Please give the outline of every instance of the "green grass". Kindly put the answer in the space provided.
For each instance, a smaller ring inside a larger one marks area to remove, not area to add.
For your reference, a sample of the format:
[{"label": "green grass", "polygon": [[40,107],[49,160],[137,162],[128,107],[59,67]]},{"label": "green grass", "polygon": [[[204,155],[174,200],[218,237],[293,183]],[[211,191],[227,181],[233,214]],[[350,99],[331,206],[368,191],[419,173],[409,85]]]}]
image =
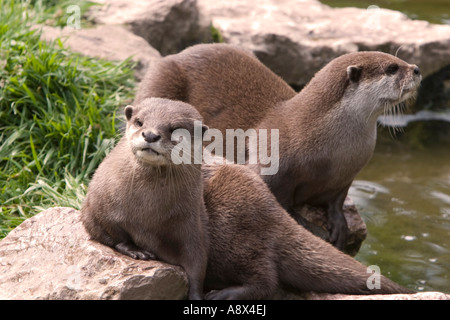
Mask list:
[{"label": "green grass", "polygon": [[[114,63],[85,57],[69,52],[59,40],[50,44],[40,41],[38,31],[31,31],[30,26],[37,22],[47,22],[70,1],[52,1],[44,2],[49,8],[44,8],[41,1],[24,1],[0,0],[0,204],[0,239],[26,218],[52,206],[67,206],[79,208],[84,197],[90,177],[105,155],[112,147],[118,134],[115,112],[122,106],[131,101],[134,87],[133,72],[131,62]],[[63,21],[64,17],[54,20]]]}]

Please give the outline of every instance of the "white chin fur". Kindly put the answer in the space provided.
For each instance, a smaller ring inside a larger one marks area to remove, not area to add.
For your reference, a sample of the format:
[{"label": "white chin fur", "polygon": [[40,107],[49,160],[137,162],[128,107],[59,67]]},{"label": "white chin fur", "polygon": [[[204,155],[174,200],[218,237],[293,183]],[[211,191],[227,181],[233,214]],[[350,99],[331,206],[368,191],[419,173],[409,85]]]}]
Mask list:
[{"label": "white chin fur", "polygon": [[162,154],[166,152],[160,145],[160,141],[153,143],[148,143],[141,137],[130,140],[130,144],[132,151],[136,158],[143,162],[147,163],[151,165],[167,165],[168,161],[166,157]]},{"label": "white chin fur", "polygon": [[160,155],[157,154],[152,151],[147,151],[138,150],[135,154],[136,157],[143,162],[153,165],[166,165],[168,164],[167,160],[164,156]]}]

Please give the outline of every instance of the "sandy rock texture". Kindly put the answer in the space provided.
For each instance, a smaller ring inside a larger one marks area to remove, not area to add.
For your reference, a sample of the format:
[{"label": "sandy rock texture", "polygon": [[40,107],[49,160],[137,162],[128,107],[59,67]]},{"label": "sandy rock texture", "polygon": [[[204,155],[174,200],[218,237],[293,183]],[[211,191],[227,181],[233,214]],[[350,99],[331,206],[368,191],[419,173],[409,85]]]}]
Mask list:
[{"label": "sandy rock texture", "polygon": [[123,299],[182,299],[187,296],[188,288],[187,278],[182,268],[155,261],[143,261],[135,260],[120,254],[110,248],[90,240],[80,220],[80,212],[70,208],[51,208],[25,221],[0,241],[0,299],[90,299],[94,300]]}]

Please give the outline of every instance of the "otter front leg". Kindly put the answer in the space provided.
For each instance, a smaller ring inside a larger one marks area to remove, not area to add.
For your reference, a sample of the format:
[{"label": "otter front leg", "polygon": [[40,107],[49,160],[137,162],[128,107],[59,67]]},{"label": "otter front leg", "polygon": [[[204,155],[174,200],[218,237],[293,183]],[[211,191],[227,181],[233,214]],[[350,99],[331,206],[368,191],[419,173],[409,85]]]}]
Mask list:
[{"label": "otter front leg", "polygon": [[342,251],[345,247],[347,241],[348,233],[348,228],[346,220],[341,208],[338,208],[334,206],[330,206],[328,210],[328,229],[330,233],[330,242],[338,249]]},{"label": "otter front leg", "polygon": [[130,237],[122,228],[115,224],[108,224],[104,225],[92,215],[88,215],[85,210],[84,214],[91,219],[84,219],[83,223],[92,240],[95,240],[105,245],[114,249],[123,254],[135,259],[147,260],[156,259],[156,256],[152,253],[138,247],[132,242]]},{"label": "otter front leg", "polygon": [[327,208],[328,220],[327,226],[330,233],[330,242],[338,249],[342,251],[345,247],[347,242],[348,234],[348,227],[346,219],[343,213],[343,205],[348,192],[349,187],[346,187],[337,197],[334,201],[330,201]]},{"label": "otter front leg", "polygon": [[[199,237],[193,237],[189,245],[184,248],[184,260],[181,264],[185,270],[187,274],[189,283],[189,294],[188,296],[189,300],[203,300],[203,288],[207,265],[207,246],[209,245],[203,236],[202,232],[199,232]],[[192,248],[196,248],[193,253]]]}]

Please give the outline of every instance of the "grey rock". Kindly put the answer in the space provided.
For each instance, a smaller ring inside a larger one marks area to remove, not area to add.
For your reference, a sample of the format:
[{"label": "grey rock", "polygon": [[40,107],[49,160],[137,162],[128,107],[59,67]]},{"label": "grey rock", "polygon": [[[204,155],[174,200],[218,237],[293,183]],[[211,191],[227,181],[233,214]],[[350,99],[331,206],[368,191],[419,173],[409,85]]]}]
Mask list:
[{"label": "grey rock", "polygon": [[0,299],[142,299],[183,299],[187,297],[188,287],[187,277],[181,268],[156,261],[145,261],[135,260],[120,254],[110,248],[90,240],[80,220],[80,212],[70,208],[50,208],[25,221],[0,241]]},{"label": "grey rock", "polygon": [[213,25],[220,30],[225,42],[242,46],[251,49],[261,61],[292,85],[303,86],[310,80],[312,76],[328,62],[340,55],[350,52],[365,50],[378,50],[394,54],[408,62],[417,64],[425,77],[450,64],[450,25],[434,25],[424,21],[412,20],[400,12],[384,9],[331,8],[315,0],[260,0],[256,1],[224,0],[213,1],[199,0],[200,9],[207,15],[211,17]]},{"label": "grey rock", "polygon": [[93,28],[89,28],[75,29],[70,27],[66,27],[62,29],[43,25],[34,27],[41,30],[41,39],[48,41],[53,41],[59,37],[72,51],[80,53],[87,56],[100,58],[112,61],[122,61],[131,57],[132,61],[136,62],[136,79],[141,80],[150,66],[161,57],[158,51],[152,47],[142,38],[120,26],[100,25]]},{"label": "grey rock", "polygon": [[[120,254],[108,247],[90,240],[80,220],[80,212],[71,208],[50,208],[25,221],[0,242],[0,299],[89,299],[93,300],[110,299],[186,299],[188,290],[188,280],[182,268],[156,261],[145,261],[135,260]],[[329,294],[309,292],[298,294],[286,291],[280,289],[272,299],[295,300],[448,300],[450,296],[439,292],[426,292],[409,295],[405,294],[391,295],[355,295]]]},{"label": "grey rock", "polygon": [[163,55],[176,53],[193,44],[201,42],[211,42],[210,21],[201,14],[198,9],[196,0],[143,0],[139,1],[117,0],[96,0],[103,5],[93,7],[88,14],[89,19],[99,24],[116,25],[123,25],[130,29],[133,33],[142,37]]}]

